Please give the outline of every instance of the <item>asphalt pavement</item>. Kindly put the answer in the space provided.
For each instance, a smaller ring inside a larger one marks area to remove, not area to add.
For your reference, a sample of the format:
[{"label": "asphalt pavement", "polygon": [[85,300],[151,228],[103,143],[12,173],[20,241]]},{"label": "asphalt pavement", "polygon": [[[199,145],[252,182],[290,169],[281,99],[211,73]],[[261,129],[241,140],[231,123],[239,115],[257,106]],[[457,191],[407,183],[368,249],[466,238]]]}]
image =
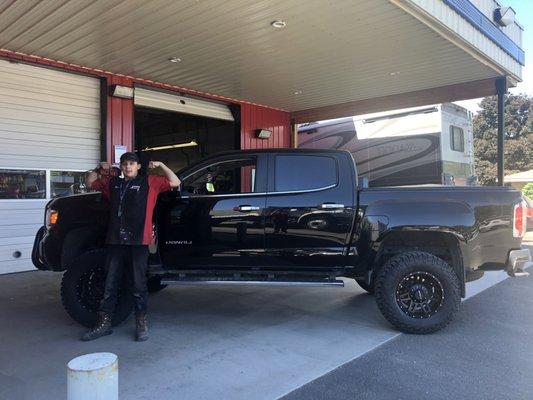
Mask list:
[{"label": "asphalt pavement", "polygon": [[519,400],[533,399],[533,276],[525,278],[507,279],[464,302],[456,318],[446,329],[431,335],[422,336],[412,335],[400,335],[377,348],[286,395],[283,400],[363,399],[367,400],[404,399],[448,399]]}]

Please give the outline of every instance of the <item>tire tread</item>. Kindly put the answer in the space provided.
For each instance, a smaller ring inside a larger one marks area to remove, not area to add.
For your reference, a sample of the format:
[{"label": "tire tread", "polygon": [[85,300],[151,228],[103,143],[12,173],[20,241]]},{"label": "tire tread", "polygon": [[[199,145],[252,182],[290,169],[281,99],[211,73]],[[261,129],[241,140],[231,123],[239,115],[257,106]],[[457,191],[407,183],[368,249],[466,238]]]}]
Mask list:
[{"label": "tire tread", "polygon": [[[394,326],[402,332],[416,334],[427,334],[435,332],[442,329],[448,325],[458,311],[460,303],[460,282],[451,266],[443,260],[431,254],[420,251],[411,251],[394,256],[388,260],[382,267],[376,279],[375,288],[375,296],[378,307],[385,318]],[[428,327],[422,327],[416,326],[416,323],[408,324],[402,321],[398,316],[399,311],[392,308],[388,303],[383,288],[386,279],[389,279],[394,273],[407,265],[413,264],[430,265],[438,267],[448,280],[452,287],[452,310],[442,322]]]}]

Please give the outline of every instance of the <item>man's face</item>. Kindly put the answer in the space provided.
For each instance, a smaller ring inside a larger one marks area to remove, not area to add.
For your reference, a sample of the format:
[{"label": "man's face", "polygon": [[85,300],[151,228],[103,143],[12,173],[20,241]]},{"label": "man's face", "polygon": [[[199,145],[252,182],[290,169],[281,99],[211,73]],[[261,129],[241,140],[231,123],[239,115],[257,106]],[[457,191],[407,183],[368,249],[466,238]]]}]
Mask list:
[{"label": "man's face", "polygon": [[122,172],[125,178],[132,179],[136,177],[141,167],[141,166],[138,162],[126,160],[120,164]]}]

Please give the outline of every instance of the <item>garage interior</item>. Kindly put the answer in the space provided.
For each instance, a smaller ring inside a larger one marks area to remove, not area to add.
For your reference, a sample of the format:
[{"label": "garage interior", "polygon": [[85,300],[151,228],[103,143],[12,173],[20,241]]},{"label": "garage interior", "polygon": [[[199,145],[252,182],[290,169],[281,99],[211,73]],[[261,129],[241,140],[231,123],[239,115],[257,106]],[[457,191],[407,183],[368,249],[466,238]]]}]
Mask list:
[{"label": "garage interior", "polygon": [[240,149],[240,126],[239,122],[240,109],[239,105],[232,105],[177,95],[177,94],[140,88],[136,88],[135,93],[134,122],[134,149],[139,154],[142,166],[141,170],[146,172],[149,161],[161,161],[174,171],[178,171],[207,156],[224,151]]},{"label": "garage interior", "polygon": [[140,156],[142,170],[146,171],[146,167],[150,161],[161,161],[174,171],[178,171],[182,169],[204,157],[223,151],[235,150],[239,148],[239,137],[236,124],[232,122],[162,110],[139,107],[135,107],[135,150]]}]

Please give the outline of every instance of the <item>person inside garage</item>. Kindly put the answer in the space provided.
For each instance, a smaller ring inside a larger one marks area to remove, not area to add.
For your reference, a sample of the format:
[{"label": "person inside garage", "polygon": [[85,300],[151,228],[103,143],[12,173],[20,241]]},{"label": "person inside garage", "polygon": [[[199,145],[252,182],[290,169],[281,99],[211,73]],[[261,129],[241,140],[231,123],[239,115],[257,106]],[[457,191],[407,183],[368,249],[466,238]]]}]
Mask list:
[{"label": "person inside garage", "polygon": [[100,178],[96,171],[90,173],[86,183],[91,189],[100,190],[110,203],[110,218],[106,240],[107,250],[107,258],[106,262],[107,272],[104,294],[100,304],[96,326],[82,336],[82,340],[87,341],[112,333],[112,318],[123,276],[125,276],[134,299],[136,326],[136,341],[144,341],[148,339],[148,329],[146,316],[148,295],[146,275],[149,253],[148,245],[153,241],[154,236],[153,232],[152,217],[158,194],[180,186],[180,179],[163,162],[153,161],[149,162],[149,168],[161,168],[165,176],[148,175],[144,176],[139,174],[141,165],[136,154],[128,151],[120,157],[120,167],[123,177],[114,176],[109,164],[104,162],[99,166]]}]

